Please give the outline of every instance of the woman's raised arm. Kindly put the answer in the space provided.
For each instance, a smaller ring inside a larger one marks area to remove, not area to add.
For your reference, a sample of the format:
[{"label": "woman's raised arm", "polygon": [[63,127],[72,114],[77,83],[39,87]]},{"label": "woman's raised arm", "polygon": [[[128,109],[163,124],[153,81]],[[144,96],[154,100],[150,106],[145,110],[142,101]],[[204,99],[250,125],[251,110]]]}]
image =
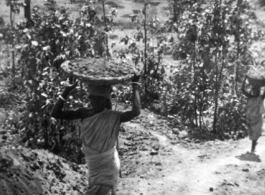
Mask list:
[{"label": "woman's raised arm", "polygon": [[253,96],[245,90],[245,84],[247,77],[245,77],[245,78],[242,85],[242,93],[248,98],[252,98]]},{"label": "woman's raised arm", "polygon": [[66,87],[63,92],[59,97],[56,103],[53,108],[52,112],[51,113],[51,117],[58,119],[70,120],[81,119],[88,117],[92,115],[90,109],[86,108],[80,108],[76,110],[63,111],[64,102],[66,101],[67,97],[72,90],[75,89],[78,83],[79,82],[75,82],[74,84],[67,86]]},{"label": "woman's raised arm", "polygon": [[121,114],[120,122],[127,122],[131,120],[140,114],[141,110],[140,109],[140,103],[139,86],[140,88],[138,81],[139,83],[140,75],[135,75],[132,81],[133,95],[133,100],[132,110],[130,111],[125,112]]}]

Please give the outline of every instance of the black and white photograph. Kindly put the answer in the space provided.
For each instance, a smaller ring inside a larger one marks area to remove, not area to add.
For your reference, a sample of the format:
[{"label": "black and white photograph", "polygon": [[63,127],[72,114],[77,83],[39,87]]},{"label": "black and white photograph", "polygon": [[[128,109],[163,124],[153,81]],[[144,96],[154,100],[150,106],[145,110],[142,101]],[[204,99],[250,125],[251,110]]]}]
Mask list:
[{"label": "black and white photograph", "polygon": [[0,0],[0,195],[265,195],[265,15],[265,0]]}]

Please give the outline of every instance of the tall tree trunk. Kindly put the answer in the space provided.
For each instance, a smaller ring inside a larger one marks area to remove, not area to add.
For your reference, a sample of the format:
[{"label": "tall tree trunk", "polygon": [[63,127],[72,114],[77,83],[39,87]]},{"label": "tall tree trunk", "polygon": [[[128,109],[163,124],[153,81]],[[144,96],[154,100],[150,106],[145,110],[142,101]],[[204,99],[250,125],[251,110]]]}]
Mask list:
[{"label": "tall tree trunk", "polygon": [[[105,31],[107,32],[108,31],[108,27],[106,19],[106,15],[105,4],[105,0],[102,1],[103,15],[104,19]],[[107,42],[105,44],[106,48],[106,54],[109,58],[110,57],[108,41],[108,36],[105,41]]]},{"label": "tall tree trunk", "polygon": [[[12,35],[12,41],[11,39],[12,43],[11,42],[12,46],[12,58],[11,56],[12,60],[11,58],[12,62],[12,72],[13,76],[12,74],[13,80],[15,76],[15,59],[14,44],[14,40]],[[10,21],[11,31],[13,35],[13,29],[14,21],[13,16],[12,5],[10,5]]]},{"label": "tall tree trunk", "polygon": [[148,80],[147,75],[147,4],[145,0],[144,5],[144,11],[143,9],[144,17],[144,76],[145,90],[146,95],[148,91],[147,88],[147,78]]},{"label": "tall tree trunk", "polygon": [[27,20],[28,21],[32,20],[31,19],[31,0],[24,0],[25,5],[24,10],[24,16]]},{"label": "tall tree trunk", "polygon": [[216,70],[215,79],[215,88],[214,103],[214,113],[213,128],[213,133],[216,134],[217,134],[216,123],[217,125],[217,120],[218,104],[218,100],[219,88],[218,77],[219,79],[218,74],[218,55],[214,58],[216,58],[215,63],[216,68],[215,72]]},{"label": "tall tree trunk", "polygon": [[[237,58],[236,62],[234,66],[234,86],[233,95],[237,95],[237,91],[238,85],[237,86],[238,76],[238,67],[239,69],[238,65],[239,65],[237,61],[239,58],[240,60],[240,34],[238,31],[235,38],[237,42]],[[237,18],[240,18],[241,14],[242,6],[242,0],[238,0],[237,3],[238,12],[237,14]],[[238,21],[237,25],[237,29],[240,29],[240,25],[241,25]]]},{"label": "tall tree trunk", "polygon": [[[215,70],[215,86],[214,103],[214,111],[213,128],[213,133],[216,134],[218,133],[217,130],[216,126],[218,118],[217,113],[218,115],[218,107],[219,101],[218,97],[219,93],[219,82],[222,82],[220,81],[219,80],[219,76],[218,72],[219,70],[218,68],[219,64],[219,60],[220,54],[218,50],[221,45],[219,42],[218,42],[215,49],[216,49],[215,62],[216,69]],[[220,9],[220,8],[222,4],[222,0],[216,0],[215,3],[215,9]],[[217,24],[220,28],[220,21],[216,21],[219,23]],[[218,34],[218,40],[220,40],[220,34]]]}]

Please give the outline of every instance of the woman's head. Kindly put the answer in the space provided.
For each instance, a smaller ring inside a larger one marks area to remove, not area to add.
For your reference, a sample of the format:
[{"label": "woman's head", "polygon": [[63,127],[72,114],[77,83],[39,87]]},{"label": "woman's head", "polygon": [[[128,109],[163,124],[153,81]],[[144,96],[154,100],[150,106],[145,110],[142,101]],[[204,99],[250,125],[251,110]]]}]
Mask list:
[{"label": "woman's head", "polygon": [[111,86],[101,85],[103,86],[88,85],[88,90],[90,94],[89,98],[91,103],[91,105],[94,111],[96,112],[100,112],[104,110],[106,108],[110,109],[112,108],[110,98],[112,90],[112,88]]},{"label": "woman's head", "polygon": [[106,107],[108,109],[112,109],[112,105],[110,99],[105,98],[105,97],[93,95],[90,95],[89,97],[92,108],[95,112],[99,112],[103,111]]},{"label": "woman's head", "polygon": [[88,91],[90,95],[103,97],[107,99],[110,99],[112,90],[112,87],[108,85],[98,85],[100,86],[94,85],[88,85]]}]

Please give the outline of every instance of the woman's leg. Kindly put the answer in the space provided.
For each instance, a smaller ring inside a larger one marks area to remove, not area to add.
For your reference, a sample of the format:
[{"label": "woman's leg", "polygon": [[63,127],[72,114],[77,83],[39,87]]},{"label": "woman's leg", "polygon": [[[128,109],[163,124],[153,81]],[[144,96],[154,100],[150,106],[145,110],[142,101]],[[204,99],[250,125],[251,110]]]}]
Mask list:
[{"label": "woman's leg", "polygon": [[116,194],[114,190],[111,187],[102,185],[96,185],[92,187],[89,187],[86,194],[87,195],[114,195]]},{"label": "woman's leg", "polygon": [[99,191],[98,189],[97,195],[110,195],[110,193],[112,190],[112,188],[107,186],[100,186]]},{"label": "woman's leg", "polygon": [[257,142],[257,140],[252,140],[252,143],[251,152],[254,153],[256,148]]}]

